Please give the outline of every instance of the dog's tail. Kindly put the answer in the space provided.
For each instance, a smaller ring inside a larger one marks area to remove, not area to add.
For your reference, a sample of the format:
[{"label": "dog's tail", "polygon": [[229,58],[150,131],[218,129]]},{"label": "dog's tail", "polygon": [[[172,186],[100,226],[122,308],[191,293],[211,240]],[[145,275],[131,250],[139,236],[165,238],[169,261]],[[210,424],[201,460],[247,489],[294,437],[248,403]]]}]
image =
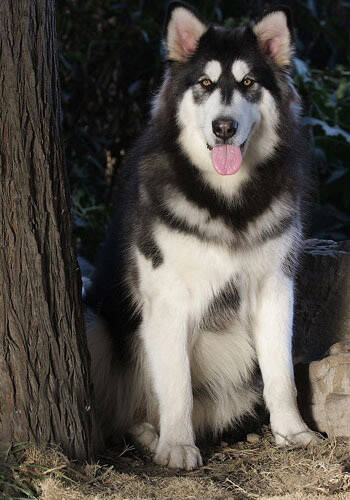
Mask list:
[{"label": "dog's tail", "polygon": [[78,261],[82,272],[82,293],[84,304],[84,315],[87,338],[87,342],[91,360],[91,373],[98,420],[104,439],[111,439],[118,441],[135,424],[135,415],[140,412],[141,388],[138,381],[142,380],[136,373],[138,364],[127,366],[120,366],[112,333],[117,334],[117,332],[110,332],[105,320],[86,304],[86,293],[92,282],[95,269],[86,259],[79,257]]}]

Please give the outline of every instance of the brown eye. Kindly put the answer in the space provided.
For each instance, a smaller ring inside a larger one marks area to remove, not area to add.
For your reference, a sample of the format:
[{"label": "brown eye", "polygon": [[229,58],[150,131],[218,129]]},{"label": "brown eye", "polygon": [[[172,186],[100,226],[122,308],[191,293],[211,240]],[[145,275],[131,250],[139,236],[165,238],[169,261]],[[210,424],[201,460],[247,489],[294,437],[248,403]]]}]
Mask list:
[{"label": "brown eye", "polygon": [[244,78],[242,82],[245,87],[248,88],[250,87],[255,83],[253,79],[247,77],[245,78]]},{"label": "brown eye", "polygon": [[203,88],[208,88],[213,85],[213,82],[209,79],[208,78],[201,80],[200,83]]}]

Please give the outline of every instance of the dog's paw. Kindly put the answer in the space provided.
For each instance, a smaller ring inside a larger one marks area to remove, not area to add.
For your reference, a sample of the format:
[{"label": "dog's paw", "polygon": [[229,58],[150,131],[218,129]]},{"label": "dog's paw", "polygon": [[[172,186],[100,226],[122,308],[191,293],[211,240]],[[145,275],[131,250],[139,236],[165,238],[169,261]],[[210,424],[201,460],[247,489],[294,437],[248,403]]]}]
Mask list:
[{"label": "dog's paw", "polygon": [[136,442],[143,447],[148,449],[152,452],[156,452],[155,451],[158,445],[159,437],[156,430],[152,424],[145,422],[140,424],[135,424],[130,431],[131,435]]},{"label": "dog's paw", "polygon": [[286,411],[270,414],[271,429],[275,439],[276,445],[279,447],[306,447],[320,444],[322,440],[317,434],[310,430],[301,417],[297,410],[292,409],[291,411]]},{"label": "dog's paw", "polygon": [[310,447],[315,446],[321,443],[322,439],[315,433],[305,426],[304,428],[300,429],[294,431],[284,432],[273,431],[275,439],[276,445],[279,447]]},{"label": "dog's paw", "polygon": [[177,468],[184,469],[188,471],[200,467],[203,463],[199,449],[193,445],[189,445],[160,443],[157,448],[154,460],[158,465],[166,465],[171,468]]}]

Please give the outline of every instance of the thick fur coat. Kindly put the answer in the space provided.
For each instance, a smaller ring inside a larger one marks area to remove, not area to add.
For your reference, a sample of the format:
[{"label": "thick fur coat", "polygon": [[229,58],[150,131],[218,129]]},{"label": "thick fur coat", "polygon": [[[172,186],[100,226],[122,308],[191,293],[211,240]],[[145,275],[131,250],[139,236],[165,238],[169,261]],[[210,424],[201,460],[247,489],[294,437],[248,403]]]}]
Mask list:
[{"label": "thick fur coat", "polygon": [[308,152],[299,123],[300,102],[289,74],[293,52],[293,38],[288,11],[278,10],[269,12],[253,26],[246,26],[232,30],[208,25],[186,4],[175,2],[170,5],[165,25],[165,46],[168,62],[163,83],[153,103],[152,117],[144,133],[130,154],[127,165],[128,180],[117,200],[117,208],[92,286],[87,290],[89,346],[92,358],[93,377],[101,424],[106,434],[113,435],[128,432],[154,452],[156,463],[191,469],[203,463],[194,439],[200,433],[222,431],[253,411],[260,397],[256,382],[256,371],[260,369],[264,385],[263,397],[270,413],[271,426],[278,445],[307,445],[314,437],[302,420],[297,409],[291,352],[293,309],[293,280],[302,238],[303,187],[306,182]]}]

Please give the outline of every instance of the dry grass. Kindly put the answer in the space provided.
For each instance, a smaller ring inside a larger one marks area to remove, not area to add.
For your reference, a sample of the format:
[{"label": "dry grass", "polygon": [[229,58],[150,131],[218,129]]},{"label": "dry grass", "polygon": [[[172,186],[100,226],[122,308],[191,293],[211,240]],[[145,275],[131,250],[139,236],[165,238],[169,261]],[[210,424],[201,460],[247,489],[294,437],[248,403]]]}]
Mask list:
[{"label": "dry grass", "polygon": [[350,499],[350,444],[348,440],[326,441],[316,448],[308,450],[279,450],[273,444],[269,429],[264,428],[262,439],[255,443],[242,442],[221,446],[213,446],[205,450],[206,465],[201,469],[187,473],[155,466],[149,456],[129,447],[123,450],[114,450],[93,465],[83,465],[71,462],[56,448],[52,447],[45,450],[33,446],[21,445],[7,451],[6,464],[0,467],[0,500],[15,498],[49,500],[74,500],[181,499],[233,499],[242,500],[251,499],[290,500],[331,498],[341,500]]}]

